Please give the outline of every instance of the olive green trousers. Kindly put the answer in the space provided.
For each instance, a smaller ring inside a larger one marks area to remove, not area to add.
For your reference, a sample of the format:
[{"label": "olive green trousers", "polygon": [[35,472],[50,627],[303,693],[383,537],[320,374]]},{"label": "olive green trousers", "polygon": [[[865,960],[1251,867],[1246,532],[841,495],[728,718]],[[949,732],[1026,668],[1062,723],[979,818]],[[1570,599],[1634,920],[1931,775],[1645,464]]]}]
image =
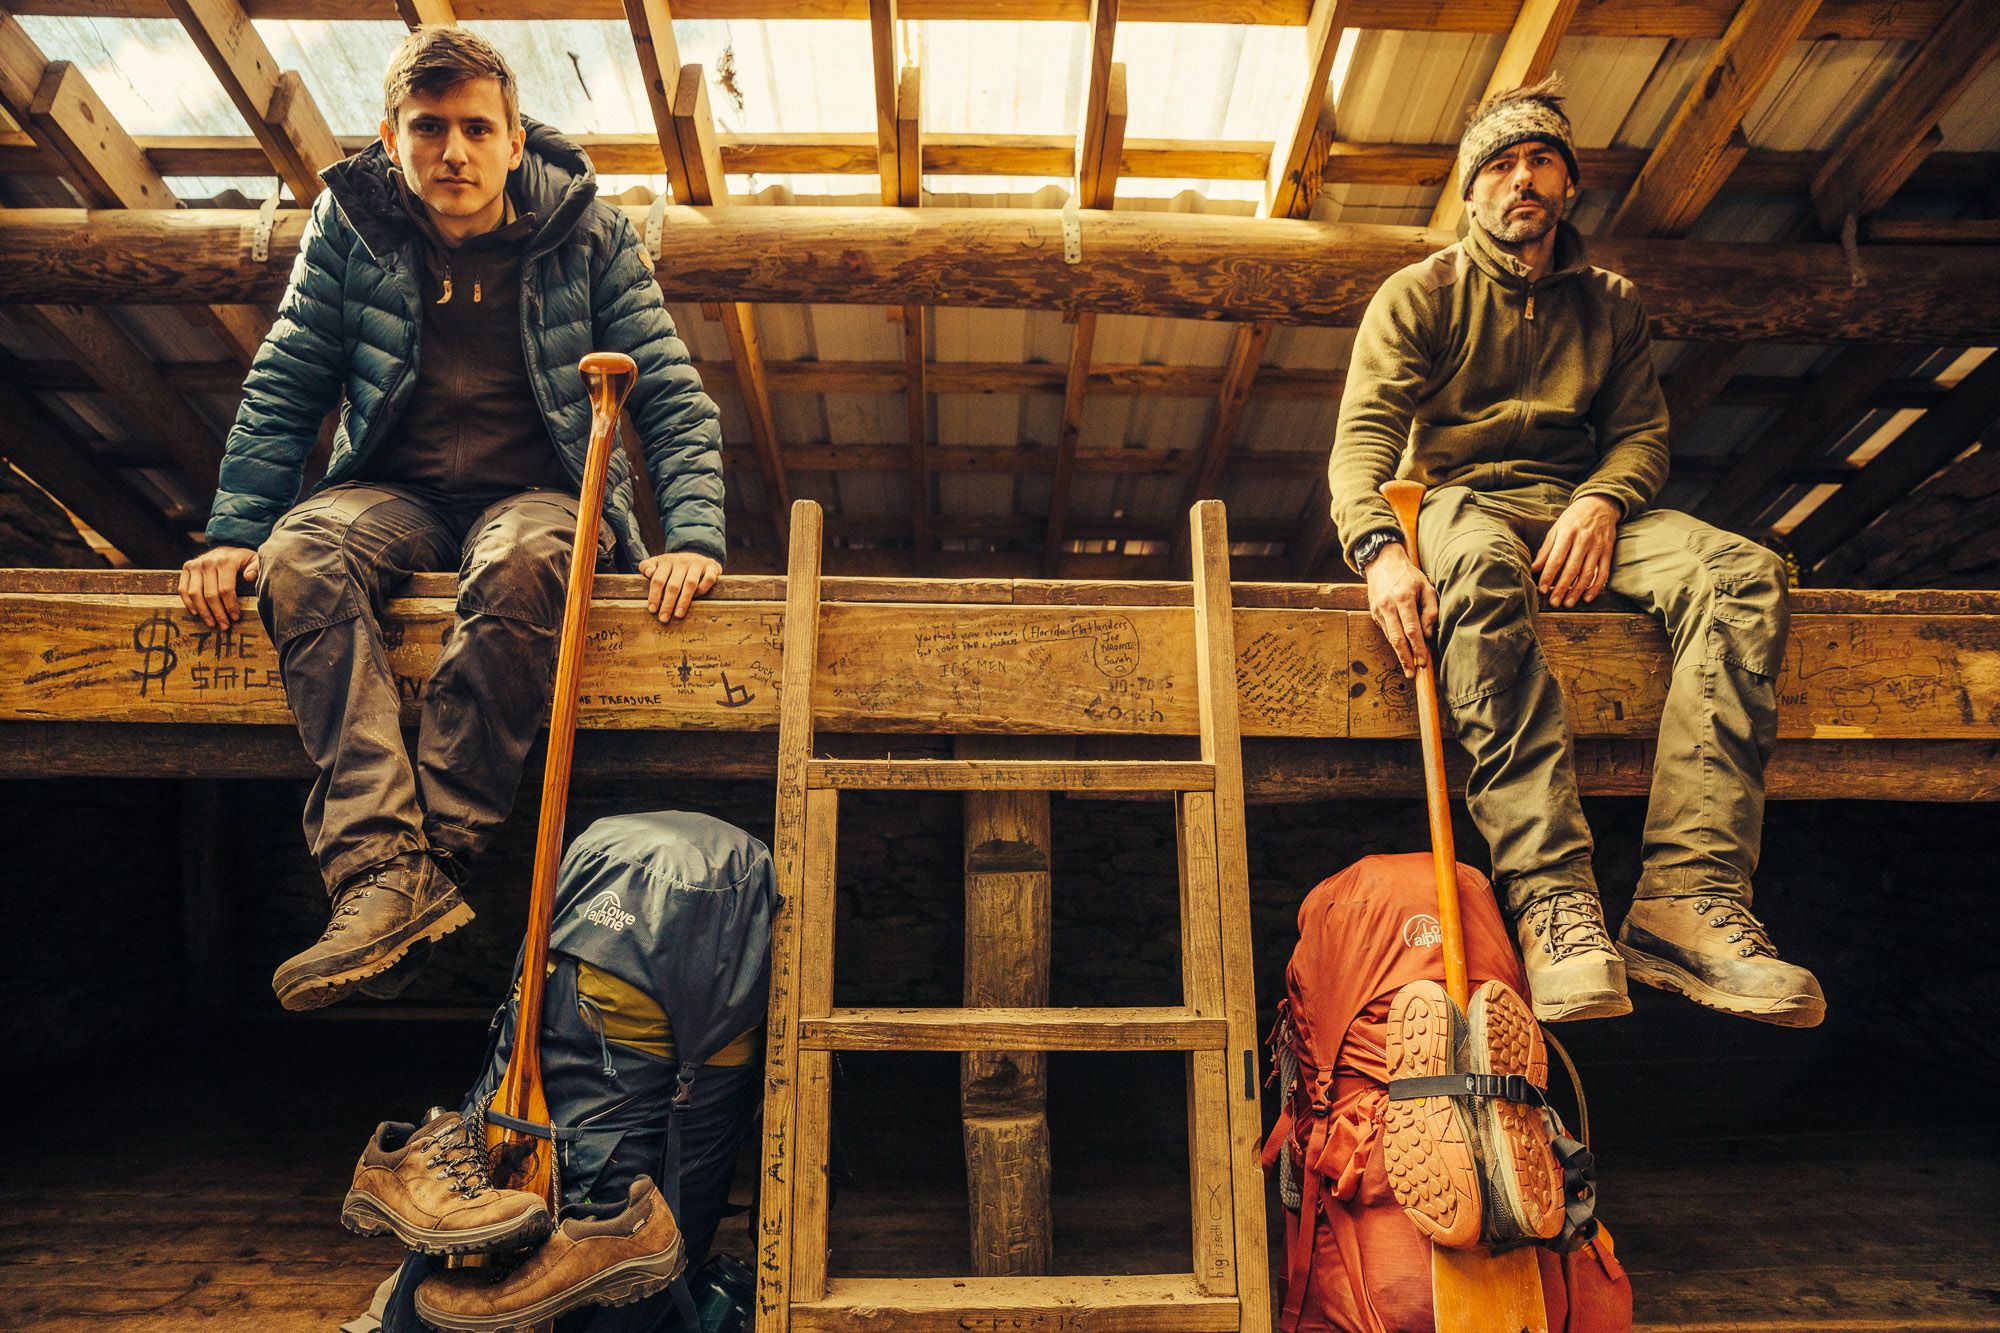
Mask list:
[{"label": "olive green trousers", "polygon": [[[1661,619],[1671,644],[1671,673],[1657,742],[1637,898],[1722,892],[1747,898],[1758,858],[1764,803],[1763,773],[1776,731],[1775,676],[1784,655],[1788,623],[1784,566],[1775,553],[1679,512],[1654,508],[1620,523],[1608,588]],[[1473,764],[1466,795],[1470,814],[1491,848],[1495,884],[1511,912],[1563,889],[1596,890],[1591,835],[1582,815],[1575,773],[1574,744],[1563,697],[1546,666],[1537,637],[1538,593],[1530,563],[1546,532],[1570,500],[1566,486],[1530,485],[1495,492],[1448,486],[1426,497],[1418,526],[1421,565],[1440,593],[1440,691]]]}]

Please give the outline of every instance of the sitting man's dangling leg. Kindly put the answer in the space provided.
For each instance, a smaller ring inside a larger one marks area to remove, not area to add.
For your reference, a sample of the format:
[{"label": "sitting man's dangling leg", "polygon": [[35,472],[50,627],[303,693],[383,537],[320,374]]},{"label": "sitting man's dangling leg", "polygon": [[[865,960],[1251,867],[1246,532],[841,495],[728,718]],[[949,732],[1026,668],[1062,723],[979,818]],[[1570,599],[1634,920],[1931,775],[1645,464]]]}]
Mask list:
[{"label": "sitting man's dangling leg", "polygon": [[1543,661],[1535,626],[1536,589],[1527,546],[1506,520],[1514,511],[1500,498],[1449,487],[1432,494],[1423,508],[1418,546],[1425,573],[1439,589],[1440,692],[1449,705],[1460,742],[1473,760],[1466,793],[1469,812],[1491,848],[1494,882],[1516,926],[1536,1016],[1545,1022],[1611,1016],[1630,1012],[1623,966],[1607,934],[1592,865],[1593,841],[1582,814],[1574,770],[1573,746],[1561,693]]},{"label": "sitting man's dangling leg", "polygon": [[471,910],[426,854],[419,793],[400,729],[401,692],[387,656],[378,620],[383,602],[416,571],[448,569],[455,554],[448,530],[438,516],[401,489],[365,483],[331,487],[286,514],[260,549],[259,613],[277,649],[281,675],[305,748],[317,771],[302,822],[331,900],[331,920],[317,942],[279,966],[272,984],[284,1008],[316,1009],[337,1001],[366,979],[387,971],[411,948],[439,937],[471,920]]}]

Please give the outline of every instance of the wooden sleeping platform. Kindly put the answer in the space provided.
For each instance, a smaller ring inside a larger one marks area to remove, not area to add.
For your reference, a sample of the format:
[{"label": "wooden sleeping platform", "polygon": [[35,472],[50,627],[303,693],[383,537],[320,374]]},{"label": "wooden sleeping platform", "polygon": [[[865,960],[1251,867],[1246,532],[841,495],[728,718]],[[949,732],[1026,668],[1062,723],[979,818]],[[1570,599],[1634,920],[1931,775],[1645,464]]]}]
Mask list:
[{"label": "wooden sleeping platform", "polygon": [[[1612,1031],[1577,1035],[1608,1137],[1620,1251],[1634,1271],[1641,1327],[1662,1332],[2000,1328],[2000,1312],[1979,1273],[2000,1259],[1984,1220],[2000,1162],[1945,1104],[1899,1119],[1889,1092],[1812,1086],[1796,1035],[1725,1020],[1647,994],[1640,1012],[1677,1047],[1634,1055]],[[77,1132],[0,1188],[0,1287],[33,1329],[326,1329],[359,1311],[389,1263],[382,1247],[337,1231],[331,1208],[366,1124],[431,1095],[439,1046],[477,1047],[467,1022],[415,1040],[418,1023],[319,1022],[237,1013],[231,1040],[166,1051],[148,1095],[160,1115],[128,1124],[109,1089],[69,1079],[51,1113]],[[809,779],[920,792],[941,765],[857,765],[854,760],[956,758],[993,779],[966,799],[966,837],[1004,836],[1013,859],[990,875],[966,860],[967,913],[988,912],[965,964],[966,1004],[1048,1005],[1049,797],[1015,790],[1013,757],[1150,760],[1166,787],[1200,765],[1196,612],[1188,584],[823,578],[812,671]],[[1186,1266],[1188,1177],[1172,1164],[1187,1133],[1179,1066],[1132,1054],[1109,1075],[1013,1054],[897,1056],[861,1050],[830,1095],[858,1177],[825,1222],[826,1279],[853,1298],[878,1277],[921,1278],[1002,1271],[1028,1247],[1055,1275],[1091,1273],[1122,1291]],[[219,636],[182,612],[169,573],[0,570],[0,777],[304,777],[271,646],[254,616]],[[2000,800],[2000,592],[1796,593],[1772,796],[1948,802]],[[595,589],[577,759],[581,776],[772,780],[777,767],[787,580],[731,576],[677,626],[648,617],[637,578],[603,576]],[[1230,584],[1244,792],[1263,803],[1416,795],[1411,694],[1351,585]],[[1615,608],[1548,615],[1544,642],[1572,709],[1587,794],[1642,795],[1667,678],[1666,643],[1650,620]],[[425,575],[386,609],[386,645],[412,715],[452,612],[450,576]],[[186,1146],[187,1125],[236,1126],[242,1141]],[[1110,1309],[1070,1312],[1062,1329],[1123,1328]],[[1060,786],[1087,797],[1099,765],[1080,761]],[[719,1246],[755,1259],[747,1235],[726,1229]],[[194,876],[186,919],[204,920]]]}]

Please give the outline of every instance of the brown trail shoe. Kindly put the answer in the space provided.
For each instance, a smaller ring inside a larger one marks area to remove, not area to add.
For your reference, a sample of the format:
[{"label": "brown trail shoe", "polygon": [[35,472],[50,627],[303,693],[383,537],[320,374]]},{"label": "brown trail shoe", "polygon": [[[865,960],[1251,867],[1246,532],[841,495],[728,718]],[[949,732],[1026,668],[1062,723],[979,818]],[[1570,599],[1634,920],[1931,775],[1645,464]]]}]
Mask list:
[{"label": "brown trail shoe", "polygon": [[[355,988],[362,994],[374,999],[390,1000],[400,997],[422,972],[428,963],[434,948],[434,940],[420,940],[412,945],[401,959],[382,972],[362,980]],[[454,888],[463,891],[468,879],[463,860],[433,845],[426,853]]]},{"label": "brown trail shoe", "polygon": [[1547,1023],[1624,1015],[1632,1009],[1626,990],[1625,967],[1605,928],[1600,901],[1595,894],[1582,890],[1562,890],[1528,903],[1515,923],[1535,1018]]},{"label": "brown trail shoe", "polygon": [[391,859],[345,882],[333,896],[331,922],[314,945],[284,962],[273,976],[273,988],[283,1008],[296,1011],[319,1009],[342,999],[360,982],[389,970],[415,944],[437,939],[473,920],[473,911],[426,854],[418,851]]},{"label": "brown trail shoe", "polygon": [[1781,960],[1765,929],[1740,898],[1720,893],[1635,900],[1620,931],[1618,946],[1632,980],[1685,995],[1706,1007],[1783,1026],[1812,1027],[1822,1022],[1827,1004],[1820,986],[1810,970]]},{"label": "brown trail shoe", "polygon": [[659,1292],[680,1275],[686,1263],[682,1236],[669,1208],[648,1176],[635,1179],[624,1201],[568,1207],[550,1238],[515,1269],[496,1277],[491,1270],[475,1269],[437,1273],[424,1281],[415,1294],[415,1311],[426,1324],[455,1333],[504,1333],[528,1329],[585,1305],[625,1305]]},{"label": "brown trail shoe", "polygon": [[[1447,1249],[1474,1246],[1481,1236],[1481,1207],[1474,1127],[1465,1097],[1426,1096],[1389,1100],[1384,1114],[1383,1159],[1393,1193],[1418,1231]],[[1389,1012],[1385,1047],[1390,1080],[1438,1077],[1457,1073],[1457,1055],[1465,1037],[1464,1020],[1442,987],[1433,981],[1415,981],[1398,990]]]},{"label": "brown trail shoe", "polygon": [[361,1156],[341,1214],[342,1225],[361,1236],[392,1233],[410,1249],[438,1255],[504,1252],[536,1244],[550,1232],[551,1218],[542,1198],[526,1191],[496,1189],[490,1182],[484,1145],[474,1142],[457,1113],[437,1112],[419,1128],[391,1121],[378,1127]]},{"label": "brown trail shoe", "polygon": [[[1539,1105],[1495,1096],[1475,1098],[1474,1105],[1482,1140],[1483,1177],[1494,1215],[1491,1229],[1496,1240],[1548,1239],[1561,1232],[1566,1204],[1562,1171],[1554,1152],[1547,1116]],[[1526,1002],[1506,984],[1488,980],[1474,993],[1467,1014],[1470,1073],[1521,1077],[1538,1090],[1547,1087],[1547,1057],[1543,1035]]]}]

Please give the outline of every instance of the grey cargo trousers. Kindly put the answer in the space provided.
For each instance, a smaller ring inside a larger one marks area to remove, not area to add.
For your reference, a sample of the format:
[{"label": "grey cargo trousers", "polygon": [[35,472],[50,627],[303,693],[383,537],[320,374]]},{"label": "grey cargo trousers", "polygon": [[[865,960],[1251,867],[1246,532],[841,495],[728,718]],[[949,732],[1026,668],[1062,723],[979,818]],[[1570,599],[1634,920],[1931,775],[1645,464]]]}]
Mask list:
[{"label": "grey cargo trousers", "polygon": [[[287,512],[260,549],[259,614],[276,648],[286,695],[316,774],[304,811],[304,830],[329,891],[372,865],[429,846],[463,860],[479,852],[512,808],[526,755],[548,714],[577,506],[574,496],[536,489],[475,506],[384,483],[344,483],[327,488]],[[427,683],[397,673],[380,620],[383,605],[417,572],[455,570],[459,573],[456,612]],[[405,699],[422,700],[414,766],[399,723]],[[601,534],[599,566],[609,565],[609,526]]]},{"label": "grey cargo trousers", "polygon": [[[1783,659],[1788,627],[1785,569],[1775,553],[1676,511],[1653,508],[1619,524],[1608,588],[1662,619],[1672,645],[1671,672],[1655,756],[1637,898],[1668,897],[1714,892],[1748,900],[1760,845],[1764,798],[1763,772],[1776,732],[1775,676]],[[1427,496],[1419,520],[1420,563],[1440,594],[1441,692],[1473,764],[1467,791],[1468,810],[1491,848],[1495,882],[1510,912],[1566,888],[1596,892],[1591,837],[1579,804],[1571,734],[1562,697],[1544,662],[1536,635],[1538,593],[1530,562],[1544,535],[1570,500],[1569,487],[1541,484],[1491,492],[1448,486]]]}]

